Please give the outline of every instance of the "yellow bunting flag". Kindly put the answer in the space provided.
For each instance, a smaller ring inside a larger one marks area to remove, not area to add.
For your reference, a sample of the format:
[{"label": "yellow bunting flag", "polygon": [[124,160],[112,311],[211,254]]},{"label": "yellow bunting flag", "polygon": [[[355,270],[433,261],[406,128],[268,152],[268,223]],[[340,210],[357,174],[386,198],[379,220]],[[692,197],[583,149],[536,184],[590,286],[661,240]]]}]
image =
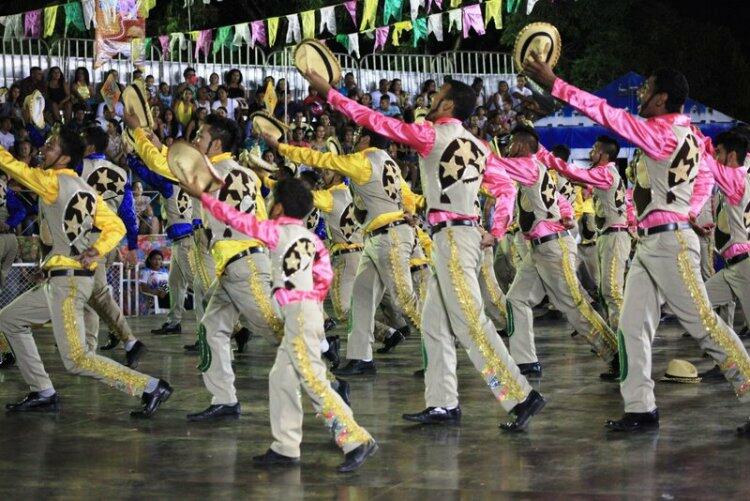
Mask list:
[{"label": "yellow bunting flag", "polygon": [[485,28],[489,27],[490,22],[494,21],[496,29],[502,29],[502,0],[488,0],[485,4]]},{"label": "yellow bunting flag", "polygon": [[50,37],[54,32],[56,21],[58,9],[59,6],[55,5],[56,6],[46,7],[44,10],[44,30],[43,37]]},{"label": "yellow bunting flag", "polygon": [[450,7],[453,8],[460,6],[462,2],[462,0],[451,0],[450,3]]},{"label": "yellow bunting flag", "polygon": [[378,2],[378,0],[365,0],[364,5],[364,10],[362,20],[360,27],[360,31],[370,30],[374,28],[376,23],[376,17]]},{"label": "yellow bunting flag", "polygon": [[399,38],[403,31],[411,31],[413,27],[412,22],[407,20],[408,21],[404,21],[398,22],[393,25],[392,42],[394,46],[399,46]]},{"label": "yellow bunting flag", "polygon": [[315,10],[310,10],[300,13],[302,25],[303,39],[315,38]]},{"label": "yellow bunting flag", "polygon": [[277,35],[278,29],[279,17],[268,18],[268,39],[269,47],[272,47],[275,43]]}]

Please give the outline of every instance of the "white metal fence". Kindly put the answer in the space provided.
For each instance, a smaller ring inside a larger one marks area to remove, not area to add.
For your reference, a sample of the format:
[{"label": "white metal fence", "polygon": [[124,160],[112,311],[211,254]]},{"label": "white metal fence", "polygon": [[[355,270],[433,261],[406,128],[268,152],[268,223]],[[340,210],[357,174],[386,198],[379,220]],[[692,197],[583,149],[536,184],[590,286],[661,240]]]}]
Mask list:
[{"label": "white metal fence", "polygon": [[[434,79],[440,84],[446,74],[458,80],[470,82],[476,76],[483,77],[487,91],[495,91],[498,81],[511,79],[514,72],[512,57],[505,53],[482,51],[450,51],[435,55],[370,53],[357,60],[346,54],[336,54],[344,72],[353,72],[361,89],[374,90],[381,78],[401,78],[405,92],[416,94],[425,80]],[[247,46],[231,49],[223,48],[215,54],[194,59],[194,42],[188,38],[183,49],[175,45],[168,58],[163,58],[157,43],[153,44],[145,62],[144,73],[153,75],[158,82],[166,82],[172,85],[181,81],[184,69],[190,66],[196,69],[197,74],[207,80],[212,72],[223,75],[230,69],[237,68],[242,72],[245,86],[252,89],[267,76],[273,76],[277,79],[286,77],[295,98],[302,97],[306,91],[306,83],[293,67],[292,48],[288,47],[266,53],[261,49]],[[44,69],[54,66],[60,66],[68,79],[77,67],[87,67],[92,78],[92,84],[100,83],[109,69],[118,70],[124,81],[133,68],[130,59],[116,58],[106,64],[97,72],[93,69],[93,40],[65,38],[48,45],[44,40],[2,40],[0,58],[0,85],[7,86],[27,76],[31,67],[38,66]]]}]

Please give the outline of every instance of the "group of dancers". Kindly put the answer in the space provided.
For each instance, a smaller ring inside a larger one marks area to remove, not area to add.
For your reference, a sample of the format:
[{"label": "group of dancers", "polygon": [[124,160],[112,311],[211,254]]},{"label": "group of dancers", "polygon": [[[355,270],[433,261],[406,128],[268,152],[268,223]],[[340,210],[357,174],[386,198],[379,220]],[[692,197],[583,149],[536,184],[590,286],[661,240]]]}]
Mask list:
[{"label": "group of dancers", "polygon": [[[659,414],[653,392],[651,345],[665,304],[717,365],[742,401],[750,399],[750,359],[737,333],[714,310],[737,300],[750,312],[750,188],[747,175],[747,136],[735,130],[707,139],[682,112],[689,88],[683,75],[667,68],[652,73],[639,93],[641,119],[567,83],[536,56],[523,69],[532,80],[639,149],[631,165],[632,195],[615,164],[620,145],[611,135],[598,138],[590,151],[590,169],[570,164],[564,149],[545,150],[532,126],[517,125],[504,151],[470,134],[464,125],[473,112],[477,98],[473,88],[454,80],[441,86],[423,123],[408,124],[358,104],[340,94],[321,76],[309,70],[305,78],[332,107],[362,128],[351,155],[288,145],[265,133],[264,143],[289,161],[321,169],[320,183],[312,184],[308,178],[268,175],[260,161],[240,162],[232,155],[240,136],[234,122],[210,115],[192,143],[222,180],[219,189],[207,189],[175,174],[169,163],[186,161],[190,151],[177,142],[168,149],[131,113],[124,120],[130,132],[128,166],[164,196],[172,254],[170,281],[172,307],[166,323],[155,334],[179,333],[185,290],[192,285],[199,324],[195,346],[210,405],[186,419],[209,422],[240,417],[230,345],[233,334],[243,328],[268,340],[278,351],[268,377],[272,445],[252,461],[261,467],[299,464],[303,413],[299,392],[302,386],[345,455],[338,472],[357,470],[379,448],[374,438],[354,419],[345,378],[376,373],[373,346],[376,339],[384,344],[376,352],[387,353],[413,333],[421,333],[426,408],[402,415],[405,420],[426,424],[456,424],[461,420],[456,370],[458,341],[510,419],[499,426],[506,432],[522,432],[547,401],[528,381],[543,376],[534,341],[533,309],[546,297],[602,360],[604,381],[619,381],[625,408],[625,416],[605,423],[611,431],[628,432],[658,428]],[[40,239],[45,248],[44,281],[0,310],[0,354],[14,359],[31,393],[5,408],[10,412],[56,412],[61,401],[37,351],[30,327],[50,322],[65,369],[74,374],[92,377],[142,400],[133,417],[150,418],[175,391],[168,382],[136,371],[147,346],[135,337],[107,289],[105,269],[114,247],[127,234],[133,247],[129,174],[105,160],[106,137],[95,126],[78,135],[64,130],[52,133],[42,149],[42,166],[33,169],[0,148],[0,169],[39,197]],[[421,190],[408,186],[388,148],[391,141],[413,148],[420,157]],[[711,231],[726,265],[705,283],[701,273],[701,238]],[[124,365],[95,352],[100,316],[127,351]],[[325,298],[332,303],[331,317],[349,322],[345,364],[340,365],[337,336],[326,336]],[[595,261],[602,308],[598,309],[576,274],[580,259]],[[493,269],[494,249],[516,262],[514,279],[504,294]],[[717,185],[720,193],[715,227],[699,220]],[[572,193],[590,196],[593,209],[576,221]],[[313,232],[310,215],[315,211],[326,220],[328,245]],[[480,195],[495,200],[490,220],[484,223]],[[737,430],[750,434],[750,421]]]}]

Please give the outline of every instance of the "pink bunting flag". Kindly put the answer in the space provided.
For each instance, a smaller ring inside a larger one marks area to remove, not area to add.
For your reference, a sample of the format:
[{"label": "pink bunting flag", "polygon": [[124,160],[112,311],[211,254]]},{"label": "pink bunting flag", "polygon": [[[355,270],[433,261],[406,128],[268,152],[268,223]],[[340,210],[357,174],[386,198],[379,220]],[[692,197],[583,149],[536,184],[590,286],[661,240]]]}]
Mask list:
[{"label": "pink bunting flag", "polygon": [[210,29],[199,31],[198,37],[196,43],[194,58],[197,60],[201,51],[202,51],[205,57],[207,57],[210,49],[213,37],[212,30]]},{"label": "pink bunting flag", "polygon": [[164,58],[168,57],[168,56],[170,52],[170,45],[169,47],[170,36],[168,35],[163,35],[158,37],[158,39],[161,49],[163,59]]},{"label": "pink bunting flag", "polygon": [[254,46],[256,43],[264,46],[267,45],[267,37],[265,24],[263,20],[259,20],[251,22],[251,41],[249,45]]},{"label": "pink bunting flag", "polygon": [[442,10],[442,0],[427,0],[426,12],[430,12],[432,7],[433,2],[436,5],[438,10]]},{"label": "pink bunting flag", "polygon": [[356,0],[352,0],[344,3],[344,5],[346,9],[349,13],[352,19],[355,26],[357,26],[356,4]]},{"label": "pink bunting flag", "polygon": [[38,38],[41,36],[42,22],[42,9],[31,11],[25,13],[24,20],[25,29],[24,32],[26,37],[31,38]]},{"label": "pink bunting flag", "polygon": [[385,26],[376,28],[375,33],[375,43],[373,52],[377,51],[380,47],[381,50],[385,48],[385,45],[388,38],[390,27],[388,26]]},{"label": "pink bunting flag", "polygon": [[480,4],[474,4],[463,8],[463,38],[467,38],[472,27],[478,35],[485,35],[485,29]]}]

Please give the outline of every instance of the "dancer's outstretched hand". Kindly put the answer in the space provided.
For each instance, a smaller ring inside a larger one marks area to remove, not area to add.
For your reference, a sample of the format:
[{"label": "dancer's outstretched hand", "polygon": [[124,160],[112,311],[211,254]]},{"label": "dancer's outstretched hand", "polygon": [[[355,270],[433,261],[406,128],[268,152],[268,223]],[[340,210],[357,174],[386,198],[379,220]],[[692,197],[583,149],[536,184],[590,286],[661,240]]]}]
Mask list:
[{"label": "dancer's outstretched hand", "polygon": [[277,150],[279,146],[279,141],[273,136],[263,132],[262,137],[267,146],[272,149]]},{"label": "dancer's outstretched hand", "polygon": [[309,82],[312,87],[317,90],[322,97],[327,99],[328,93],[332,87],[328,81],[323,77],[317,73],[313,70],[309,70],[305,73],[305,77]]},{"label": "dancer's outstretched hand", "polygon": [[524,73],[535,82],[547,90],[551,89],[557,77],[550,66],[544,61],[540,57],[536,52],[532,51],[531,54],[532,60],[527,60],[524,64]]}]

